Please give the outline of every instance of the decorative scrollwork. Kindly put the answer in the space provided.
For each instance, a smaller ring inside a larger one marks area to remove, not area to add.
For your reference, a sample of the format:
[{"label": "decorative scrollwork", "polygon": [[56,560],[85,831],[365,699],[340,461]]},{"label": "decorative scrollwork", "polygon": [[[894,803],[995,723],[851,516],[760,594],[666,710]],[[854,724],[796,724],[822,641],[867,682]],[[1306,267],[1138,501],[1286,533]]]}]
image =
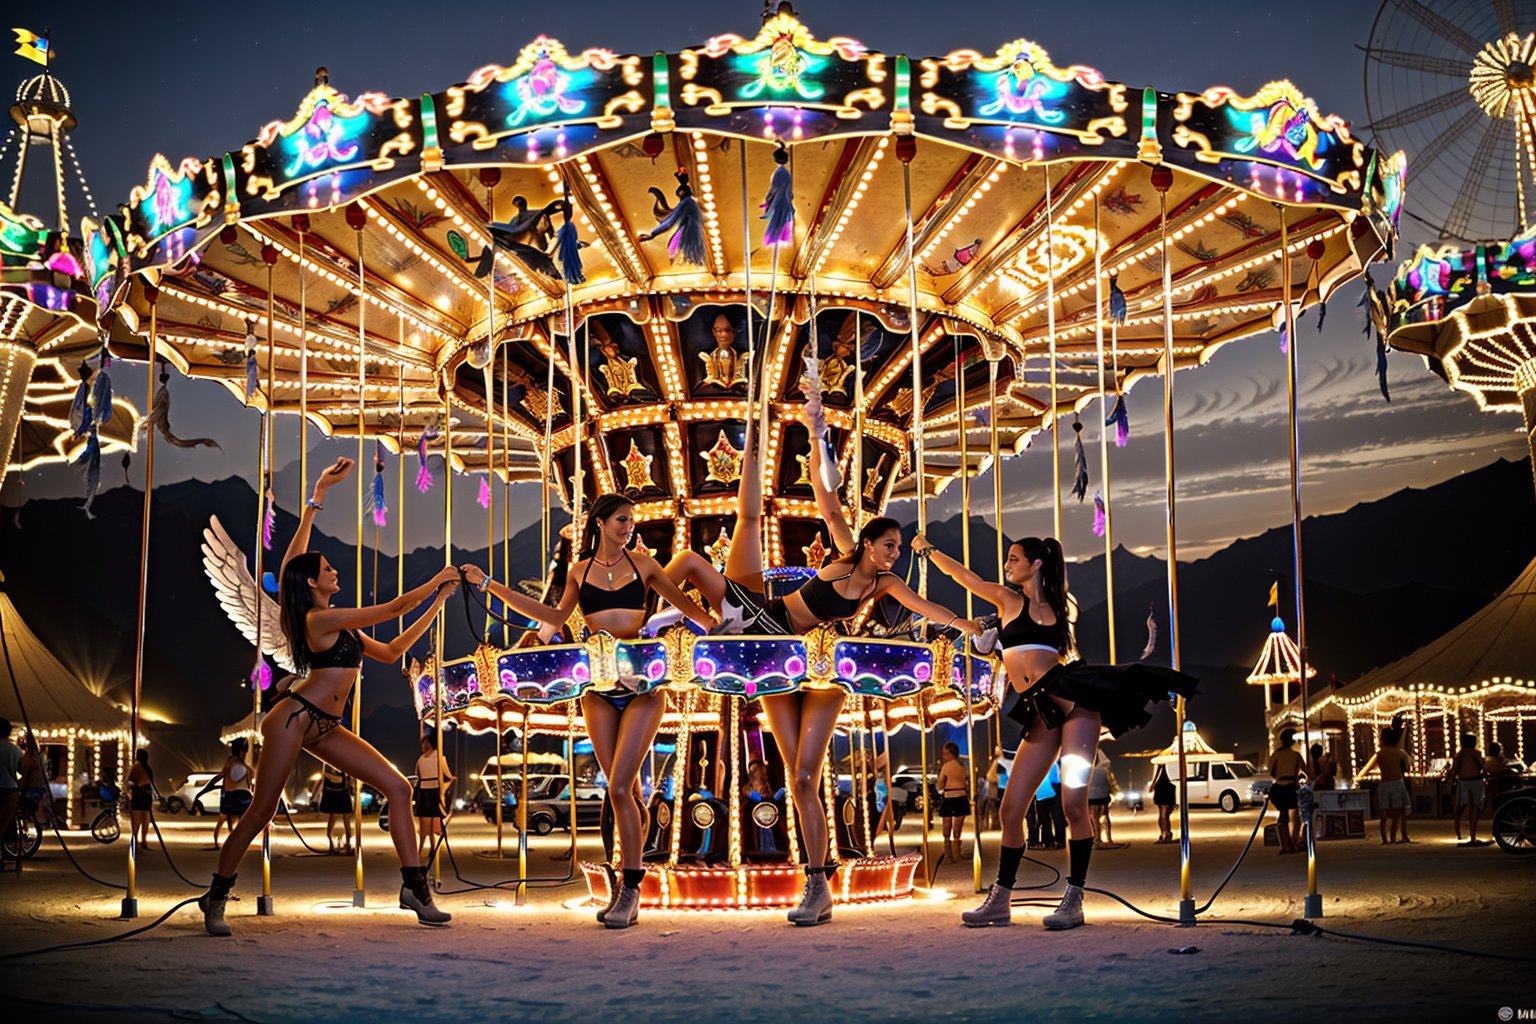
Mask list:
[{"label": "decorative scrollwork", "polygon": [[594,685],[604,688],[612,688],[618,682],[618,672],[616,652],[618,642],[612,634],[604,630],[600,630],[589,635],[585,643],[588,658],[590,677]]}]

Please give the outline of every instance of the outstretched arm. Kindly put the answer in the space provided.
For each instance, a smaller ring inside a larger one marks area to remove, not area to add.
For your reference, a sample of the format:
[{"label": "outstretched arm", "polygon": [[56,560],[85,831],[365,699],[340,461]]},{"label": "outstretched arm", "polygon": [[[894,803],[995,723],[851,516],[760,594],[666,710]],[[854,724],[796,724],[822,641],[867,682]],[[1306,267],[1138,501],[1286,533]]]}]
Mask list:
[{"label": "outstretched arm", "polygon": [[832,541],[840,554],[848,554],[855,549],[855,538],[846,520],[841,502],[837,494],[838,481],[836,468],[827,456],[825,438],[816,436],[813,431],[811,438],[809,473],[818,511],[828,526]]},{"label": "outstretched arm", "polygon": [[454,578],[440,585],[432,602],[409,627],[387,644],[364,635],[362,639],[364,655],[383,662],[398,662],[428,629],[437,613],[452,594],[456,592],[458,586],[457,571],[449,567],[447,571],[454,572]]},{"label": "outstretched arm", "polygon": [[920,596],[898,578],[890,577],[888,582],[877,589],[871,599],[887,593],[896,598],[898,602],[910,610],[924,616],[942,628],[951,626],[968,634],[975,635],[981,632],[979,624],[972,619],[964,618],[946,608]]},{"label": "outstretched arm", "polygon": [[472,586],[481,587],[494,595],[508,607],[527,618],[558,628],[564,627],[576,603],[577,591],[576,577],[573,572],[567,574],[566,586],[558,606],[552,607],[517,591],[498,581],[488,578],[482,569],[472,564],[466,564],[461,568],[467,582]]},{"label": "outstretched arm", "polygon": [[309,614],[309,629],[312,634],[323,635],[345,629],[358,629],[365,628],[400,617],[426,599],[438,588],[458,581],[459,569],[445,566],[427,582],[385,603],[357,608],[328,608],[311,610]]},{"label": "outstretched arm", "polygon": [[914,555],[923,556],[926,551],[932,564],[974,595],[996,606],[1000,612],[1015,611],[1022,603],[1019,595],[1005,586],[988,581],[970,569],[963,563],[940,551],[922,534],[916,534],[911,545]]},{"label": "outstretched arm", "polygon": [[324,471],[316,481],[312,497],[301,511],[298,527],[282,559],[281,566],[285,567],[292,558],[308,550],[311,530],[316,509],[323,507],[325,496],[331,487],[345,479],[354,466],[353,460],[342,457]]}]

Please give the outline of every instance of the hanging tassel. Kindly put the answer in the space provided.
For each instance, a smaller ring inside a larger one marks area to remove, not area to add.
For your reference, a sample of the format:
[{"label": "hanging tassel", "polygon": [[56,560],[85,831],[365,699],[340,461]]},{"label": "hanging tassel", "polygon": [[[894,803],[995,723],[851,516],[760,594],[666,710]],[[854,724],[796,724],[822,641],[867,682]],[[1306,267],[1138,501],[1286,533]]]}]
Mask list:
[{"label": "hanging tassel", "polygon": [[1075,437],[1074,448],[1075,478],[1072,492],[1081,503],[1085,498],[1089,483],[1087,459],[1081,436],[1082,426],[1078,417],[1074,415],[1073,429]]},{"label": "hanging tassel", "polygon": [[385,462],[382,456],[382,445],[376,447],[375,472],[372,489],[371,511],[375,525],[381,528],[387,526],[387,508],[384,476]]},{"label": "hanging tassel", "polygon": [[89,365],[83,362],[78,366],[81,379],[72,401],[68,420],[74,429],[74,438],[86,437],[93,423],[92,410],[89,402],[91,391],[91,379],[93,372]]},{"label": "hanging tassel", "polygon": [[433,478],[428,464],[427,447],[430,440],[439,435],[435,427],[429,426],[422,433],[419,439],[417,449],[419,466],[416,481],[416,487],[420,493],[427,493],[433,485]]},{"label": "hanging tassel", "polygon": [[1147,641],[1139,660],[1145,660],[1155,651],[1158,634],[1158,629],[1154,614],[1155,605],[1149,604],[1149,613],[1146,621],[1147,633]]},{"label": "hanging tassel", "polygon": [[1325,301],[1319,304],[1319,313],[1317,327],[1318,332],[1322,333],[1327,314],[1327,303]]},{"label": "hanging tassel", "polygon": [[1391,399],[1389,390],[1387,370],[1387,353],[1383,336],[1377,331],[1376,340],[1376,370],[1380,391],[1384,399],[1390,403]]},{"label": "hanging tassel", "polygon": [[1110,291],[1109,300],[1110,318],[1115,324],[1125,325],[1128,314],[1128,306],[1125,294],[1119,287],[1117,281],[1117,275],[1111,275],[1110,280]]},{"label": "hanging tassel", "polygon": [[279,584],[275,574],[272,572],[268,571],[263,573],[262,584],[263,588],[266,592],[275,596],[279,593]]},{"label": "hanging tassel", "polygon": [[265,498],[265,510],[263,520],[262,541],[264,549],[271,550],[276,524],[276,512],[275,503],[269,480]]},{"label": "hanging tassel", "polygon": [[99,436],[96,426],[92,425],[87,435],[86,445],[80,456],[76,461],[76,465],[83,465],[85,473],[86,495],[82,508],[88,519],[96,518],[92,511],[92,505],[99,488],[101,471],[101,456]]},{"label": "hanging tassel", "polygon": [[557,254],[562,270],[562,275],[567,284],[574,285],[586,282],[580,252],[583,245],[571,220],[571,206],[567,199],[563,205],[564,221],[557,234]]},{"label": "hanging tassel", "polygon": [[489,474],[480,476],[478,499],[477,499],[479,506],[483,509],[489,509],[491,502],[491,492],[489,484]]},{"label": "hanging tassel", "polygon": [[1107,514],[1102,492],[1096,491],[1094,499],[1094,507],[1095,511],[1093,529],[1094,534],[1099,537],[1104,537],[1107,531]]},{"label": "hanging tassel", "polygon": [[1116,446],[1122,448],[1127,445],[1130,434],[1130,428],[1127,408],[1122,394],[1117,394],[1115,404],[1109,416],[1105,422],[1105,426],[1114,425],[1116,429],[1115,438]]},{"label": "hanging tassel", "polygon": [[1289,347],[1289,342],[1287,325],[1283,320],[1278,330],[1280,341],[1280,349],[1282,353],[1288,353]]},{"label": "hanging tassel", "polygon": [[244,343],[246,379],[245,399],[248,405],[252,399],[258,387],[259,373],[256,357],[256,349],[257,341],[254,329],[255,321],[247,321],[247,332]]},{"label": "hanging tassel", "polygon": [[[677,205],[668,210],[663,200],[659,200],[655,208],[659,213],[664,212],[655,228],[639,236],[639,240],[648,241],[669,230],[674,230],[668,245],[669,257],[674,264],[680,258],[687,265],[704,267],[706,255],[702,214],[692,193],[687,172],[680,170],[674,175],[679,184],[676,193],[678,200]],[[660,190],[653,189],[653,194],[661,198]]]},{"label": "hanging tassel", "polygon": [[780,140],[774,153],[776,168],[772,176],[766,198],[760,208],[765,210],[760,219],[767,220],[763,245],[768,246],[788,243],[793,240],[794,228],[793,179],[788,166],[789,157],[785,144]]},{"label": "hanging tassel", "polygon": [[262,691],[270,689],[272,682],[272,675],[271,670],[264,657],[259,659],[257,664],[249,676],[249,680],[253,688]]},{"label": "hanging tassel", "polygon": [[92,408],[94,422],[98,425],[106,424],[110,419],[112,414],[113,387],[109,369],[112,361],[109,353],[104,345],[100,355],[99,371],[95,374],[92,384],[90,404]]}]

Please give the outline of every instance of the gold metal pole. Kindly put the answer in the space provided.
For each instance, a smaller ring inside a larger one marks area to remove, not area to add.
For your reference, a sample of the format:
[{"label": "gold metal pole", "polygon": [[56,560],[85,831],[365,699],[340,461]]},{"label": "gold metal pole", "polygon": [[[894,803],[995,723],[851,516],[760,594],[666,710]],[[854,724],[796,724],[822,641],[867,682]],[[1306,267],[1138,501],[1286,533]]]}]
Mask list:
[{"label": "gold metal pole", "polygon": [[[887,802],[888,806],[895,800],[890,752],[890,731],[884,701],[879,703],[881,726],[881,734],[885,741],[885,754],[884,773],[887,790]],[[896,856],[895,835],[895,809],[891,806],[891,812],[886,819],[887,836],[889,849],[892,856]]]},{"label": "gold metal pole", "polygon": [[1053,461],[1053,536],[1059,541],[1062,536],[1062,500],[1058,397],[1057,343],[1055,321],[1053,216],[1051,183],[1049,165],[1042,165],[1046,226],[1046,249],[1047,328],[1049,345],[1051,398],[1049,411]]},{"label": "gold metal pole", "polygon": [[[147,578],[154,463],[154,428],[148,421],[153,414],[156,377],[155,366],[158,333],[157,318],[158,289],[152,284],[145,288],[150,305],[147,347],[147,403],[145,407],[146,463],[142,513],[135,660],[130,734],[129,771],[137,753],[140,727],[139,707],[142,695],[147,613]],[[126,892],[122,902],[122,919],[137,918],[137,852],[136,832],[130,827],[127,862]],[[123,781],[126,789],[127,775],[123,774]]]},{"label": "gold metal pole", "polygon": [[[355,587],[355,603],[358,608],[364,607],[363,566],[364,471],[366,391],[366,312],[367,308],[365,266],[361,224],[354,227],[358,257],[358,304],[357,395],[356,464],[354,468],[356,480]],[[360,908],[366,905],[363,859],[362,781],[354,775],[353,786],[355,843],[354,848],[354,880],[353,905]],[[362,673],[359,669],[353,691],[352,728],[354,734],[361,735]]]},{"label": "gold metal pole", "polygon": [[[1308,653],[1303,585],[1303,552],[1298,423],[1297,333],[1295,329],[1295,308],[1292,299],[1293,275],[1286,207],[1276,202],[1281,228],[1281,268],[1287,355],[1288,431],[1298,659],[1299,687],[1301,694],[1303,746],[1307,747],[1307,736],[1310,724],[1309,689],[1307,678]],[[1313,919],[1323,917],[1323,905],[1317,882],[1317,850],[1311,816],[1303,818],[1307,857],[1308,891],[1304,903],[1304,918]]]},{"label": "gold metal pole", "polygon": [[[969,471],[964,372],[960,340],[957,336],[955,343],[956,358],[955,363],[956,394],[962,493],[962,555],[967,568],[971,562],[971,478]],[[974,666],[963,639],[961,649],[965,656],[964,699],[965,703],[968,769],[968,789],[974,832],[972,858],[974,892],[980,892],[982,887],[981,838],[979,817],[976,813],[974,727],[972,712]],[[967,618],[974,618],[974,597],[968,588],[965,597]],[[934,665],[934,679],[948,678],[948,665],[941,674],[938,664]]]},{"label": "gold metal pole", "polygon": [[[406,412],[403,379],[404,359],[397,362],[397,401],[398,435],[396,528],[397,534],[397,597],[404,594],[404,575],[405,543],[404,526],[405,510],[404,506],[406,467],[406,453],[405,428]],[[399,321],[399,336],[402,350],[405,344],[405,326],[402,312]],[[404,630],[403,614],[397,618],[397,636]],[[403,652],[401,660],[402,669],[409,664],[409,652]]]},{"label": "gold metal pole", "polygon": [[[453,566],[451,541],[452,535],[452,481],[454,475],[452,461],[452,391],[446,378],[443,382],[444,392],[444,414],[442,435],[444,442],[444,567]],[[439,797],[442,813],[446,815],[448,811],[446,786],[442,777],[441,764],[445,757],[443,753],[443,684],[444,674],[443,649],[447,615],[445,606],[439,609],[436,626],[436,662],[435,683],[437,690],[435,729],[437,742]],[[432,870],[435,883],[441,883],[441,857],[440,843],[433,848]]]},{"label": "gold metal pole", "polygon": [[[261,466],[258,501],[258,531],[255,562],[257,586],[261,587],[263,578],[264,528],[264,504],[268,499],[272,484],[275,422],[274,412],[275,392],[274,384],[275,358],[275,314],[273,290],[274,254],[272,262],[267,262],[267,385],[262,416],[263,447],[258,461]],[[257,901],[258,916],[271,916],[274,912],[271,884],[271,820],[263,825],[261,849],[262,892]],[[257,644],[258,676],[253,689],[252,727],[256,734],[254,748],[260,744],[261,672],[265,657],[260,640],[262,630],[258,613]]]},{"label": "gold metal pole", "polygon": [[[510,475],[510,417],[508,413],[508,358],[507,347],[502,345],[502,379],[501,392],[503,416],[502,423],[502,456],[503,470],[502,489],[503,493],[502,512],[502,556],[503,580],[510,580],[510,554],[511,546],[510,513],[511,484]],[[502,647],[510,647],[509,627],[506,622],[501,622]],[[547,531],[547,508],[542,514]],[[541,560],[546,557],[547,545],[540,553]],[[504,605],[502,611],[504,618],[508,610]]]},{"label": "gold metal pole", "polygon": [[865,515],[863,500],[864,477],[863,472],[863,441],[866,421],[865,398],[863,383],[864,372],[862,350],[862,310],[855,310],[856,324],[854,400],[855,427],[852,441],[852,486],[848,488],[854,509],[853,532],[856,537],[862,529]]},{"label": "gold metal pole", "polygon": [[[1163,379],[1165,454],[1167,577],[1169,601],[1169,619],[1168,628],[1172,667],[1177,671],[1181,666],[1178,617],[1174,423],[1174,358],[1171,281],[1167,223],[1167,189],[1172,177],[1171,171],[1160,165],[1154,172],[1154,188],[1158,187],[1159,170],[1166,172],[1166,184],[1158,188],[1160,203],[1160,249],[1162,260],[1163,332],[1164,336]],[[1184,731],[1185,703],[1182,695],[1175,699],[1176,725],[1176,745],[1179,765],[1180,835],[1181,870],[1179,915],[1182,925],[1194,924],[1194,901],[1191,894],[1191,853],[1188,808],[1188,777]]]},{"label": "gold metal pole", "polygon": [[307,398],[308,383],[307,376],[307,303],[305,263],[305,237],[308,217],[295,218],[298,233],[299,319],[299,416],[299,464],[300,468],[299,507],[301,513],[304,508],[304,503],[309,497],[308,487],[307,414],[308,407]]},{"label": "gold metal pole", "polygon": [[495,815],[496,837],[496,854],[498,858],[504,856],[503,822],[504,784],[502,758],[503,721],[503,705],[498,701],[496,708],[495,740],[496,788]]},{"label": "gold metal pole", "polygon": [[[682,712],[677,732],[674,738],[673,793],[673,811],[668,860],[669,866],[675,867],[680,859],[684,800],[684,793],[687,783],[686,763],[689,756],[690,722],[695,700],[695,691],[689,690],[684,696]],[[791,842],[791,862],[794,860],[793,842]]]},{"label": "gold metal pole", "polygon": [[[494,386],[495,348],[495,275],[494,268],[487,278],[487,359],[485,373],[486,431],[486,449],[487,455],[486,484],[488,499],[486,508],[487,522],[487,559],[485,571],[488,578],[495,576],[495,503],[494,496],[496,436]],[[495,222],[495,195],[493,186],[486,186],[488,221]],[[484,624],[483,642],[489,644],[493,618],[487,613]],[[507,408],[503,403],[503,416]],[[490,600],[487,596],[487,608]]]},{"label": "gold metal pole", "polygon": [[520,786],[518,808],[519,846],[518,845],[519,881],[515,891],[515,906],[526,906],[528,888],[528,836],[527,832],[528,794],[528,750],[530,709],[525,705],[523,711],[523,722],[520,738]]},{"label": "gold metal pole", "polygon": [[1096,194],[1094,200],[1095,339],[1097,358],[1097,379],[1100,402],[1100,464],[1105,523],[1105,571],[1108,644],[1110,664],[1116,664],[1117,659],[1113,572],[1113,541],[1111,514],[1110,475],[1108,456],[1108,421],[1107,394],[1105,382],[1104,309],[1102,254],[1100,227],[1101,206]]},{"label": "gold metal pole", "polygon": [[[740,721],[740,701],[726,697],[728,704],[727,727],[731,730],[728,744],[730,769],[726,774],[726,782],[729,788],[728,805],[729,820],[728,825],[728,858],[732,869],[739,869],[743,862],[743,848],[741,828],[741,779],[739,775],[741,750]],[[644,837],[642,837],[642,854],[644,846]]]}]

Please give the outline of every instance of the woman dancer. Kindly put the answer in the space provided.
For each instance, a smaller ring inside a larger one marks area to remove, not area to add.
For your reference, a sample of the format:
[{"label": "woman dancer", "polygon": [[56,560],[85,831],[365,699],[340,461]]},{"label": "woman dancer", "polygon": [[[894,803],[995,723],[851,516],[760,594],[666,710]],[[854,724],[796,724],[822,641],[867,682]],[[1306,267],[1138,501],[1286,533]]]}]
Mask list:
[{"label": "woman dancer", "polygon": [[[605,631],[622,640],[638,639],[646,620],[647,594],[653,590],[706,629],[717,624],[715,618],[687,597],[651,556],[629,550],[634,534],[633,504],[628,498],[611,493],[598,497],[588,513],[577,562],[569,566],[559,604],[552,608],[487,577],[476,565],[461,568],[468,583],[490,592],[518,613],[560,630],[575,609],[579,608],[590,631]],[[644,879],[643,846],[650,822],[638,776],[666,709],[662,692],[637,693],[622,676],[618,688],[586,691],[581,700],[586,727],[599,763],[608,780],[608,796],[618,825],[623,875],[619,886],[610,878],[610,903],[596,916],[608,929],[626,929],[638,920],[641,883]]]},{"label": "woman dancer", "polygon": [[204,791],[221,785],[221,792],[218,815],[216,819],[212,843],[214,849],[220,849],[219,834],[222,827],[227,824],[232,835],[236,823],[251,804],[254,778],[246,758],[249,745],[244,737],[231,741],[230,754],[220,772],[204,787]]},{"label": "woman dancer", "polygon": [[150,766],[147,749],[139,749],[135,755],[135,760],[128,777],[130,808],[131,838],[136,840],[140,849],[147,849],[147,836],[154,796],[154,774]]},{"label": "woman dancer", "polygon": [[[236,822],[224,847],[208,893],[199,900],[209,935],[231,935],[223,914],[240,860],[259,831],[273,818],[286,780],[302,748],[380,791],[393,807],[408,807],[412,794],[408,782],[377,750],[341,724],[341,713],[356,681],[364,655],[382,662],[397,662],[426,631],[438,609],[457,586],[458,570],[447,566],[426,583],[386,603],[357,609],[331,607],[331,600],[339,591],[338,573],[320,553],[306,551],[315,511],[321,509],[327,491],[351,473],[353,462],[343,457],[321,475],[300,519],[298,529],[283,559],[280,580],[281,624],[299,672],[308,676],[280,695],[263,720],[261,762],[250,811]],[[413,910],[422,924],[442,925],[451,917],[436,907],[417,850],[411,816],[392,814],[389,828],[401,865],[400,908]],[[432,605],[407,630],[387,644],[360,633],[360,629],[398,618],[434,594]]]},{"label": "woman dancer", "polygon": [[[669,577],[690,580],[713,607],[722,610],[730,633],[788,635],[803,634],[820,624],[853,619],[868,602],[886,595],[944,628],[954,627],[972,635],[981,631],[979,625],[917,595],[892,570],[901,550],[900,523],[886,516],[870,520],[854,537],[837,494],[836,468],[825,455],[825,428],[809,410],[805,418],[812,435],[809,474],[819,510],[841,556],[785,598],[765,599],[761,539],[762,497],[756,454],[746,462],[740,484],[740,506],[723,578],[703,556],[688,550],[677,555],[667,567]],[[817,925],[830,920],[832,909],[827,860],[829,838],[820,789],[829,741],[844,699],[842,689],[804,689],[799,692],[760,698],[790,779],[799,832],[805,846],[807,880],[800,905],[787,918],[796,925]],[[745,450],[753,451],[750,425]]]},{"label": "woman dancer", "polygon": [[418,851],[423,855],[443,835],[444,819],[447,808],[447,789],[456,779],[438,748],[436,730],[427,730],[421,736],[420,745],[421,753],[416,764],[416,785],[413,797],[413,810],[416,818],[419,838]]},{"label": "woman dancer", "polygon": [[1088,787],[1101,727],[1108,727],[1115,736],[1150,720],[1144,706],[1150,701],[1166,699],[1169,689],[1189,696],[1196,681],[1184,674],[1153,666],[1092,667],[1078,661],[1062,665],[1062,656],[1075,649],[1072,621],[1075,606],[1069,596],[1061,546],[1055,538],[1028,538],[1010,545],[1004,568],[1007,585],[991,584],[920,536],[914,538],[913,549],[973,594],[997,606],[1003,624],[999,636],[1006,675],[1021,695],[1010,715],[1023,726],[1023,737],[1001,805],[1002,840],[998,878],[980,908],[961,914],[966,926],[1007,925],[1011,919],[1011,890],[1025,847],[1024,817],[1031,799],[1053,764],[1060,758],[1062,802],[1070,833],[1067,887],[1058,909],[1043,921],[1048,930],[1068,929],[1082,925],[1082,890],[1093,844],[1093,831],[1088,809]]},{"label": "woman dancer", "polygon": [[[327,815],[327,836],[329,852],[346,854],[352,851],[351,819],[353,808],[351,789],[347,776],[331,765],[325,764],[313,798],[319,812]],[[335,831],[339,823],[343,828],[343,843],[338,849]]]}]

